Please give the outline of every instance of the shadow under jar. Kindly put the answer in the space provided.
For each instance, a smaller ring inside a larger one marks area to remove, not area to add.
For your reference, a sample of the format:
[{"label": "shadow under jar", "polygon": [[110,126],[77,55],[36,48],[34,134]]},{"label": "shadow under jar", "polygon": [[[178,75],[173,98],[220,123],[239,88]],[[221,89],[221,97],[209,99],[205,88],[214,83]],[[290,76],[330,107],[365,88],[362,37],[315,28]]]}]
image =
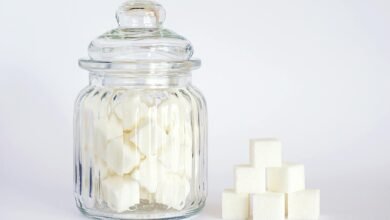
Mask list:
[{"label": "shadow under jar", "polygon": [[91,42],[89,49],[89,59],[83,59],[79,62],[81,67],[90,71],[90,83],[80,94],[75,105],[74,134],[74,169],[75,197],[78,208],[88,216],[104,219],[159,219],[184,218],[198,213],[204,206],[207,194],[207,112],[205,100],[201,94],[191,83],[191,71],[200,67],[200,60],[192,59],[193,49],[191,43],[183,37],[161,27],[166,13],[160,5],[152,1],[132,1],[125,2],[119,9],[117,15],[119,27],[104,34]]}]

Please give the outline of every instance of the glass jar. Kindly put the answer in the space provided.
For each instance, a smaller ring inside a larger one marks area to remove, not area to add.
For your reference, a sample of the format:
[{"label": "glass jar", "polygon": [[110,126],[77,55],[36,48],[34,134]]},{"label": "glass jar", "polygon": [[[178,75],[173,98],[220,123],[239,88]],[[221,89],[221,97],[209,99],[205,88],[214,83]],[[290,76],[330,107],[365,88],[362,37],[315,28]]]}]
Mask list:
[{"label": "glass jar", "polygon": [[79,60],[80,66],[90,72],[90,84],[82,90],[75,104],[74,137],[74,178],[76,203],[81,212],[91,217],[113,219],[158,219],[185,218],[197,213],[204,207],[207,194],[207,113],[205,100],[201,94],[191,83],[191,71],[200,67],[200,60],[192,59],[193,48],[190,42],[183,37],[162,27],[165,16],[165,12],[162,6],[152,1],[142,0],[132,0],[123,4],[117,12],[118,28],[110,31],[92,41],[89,47],[89,58]]}]

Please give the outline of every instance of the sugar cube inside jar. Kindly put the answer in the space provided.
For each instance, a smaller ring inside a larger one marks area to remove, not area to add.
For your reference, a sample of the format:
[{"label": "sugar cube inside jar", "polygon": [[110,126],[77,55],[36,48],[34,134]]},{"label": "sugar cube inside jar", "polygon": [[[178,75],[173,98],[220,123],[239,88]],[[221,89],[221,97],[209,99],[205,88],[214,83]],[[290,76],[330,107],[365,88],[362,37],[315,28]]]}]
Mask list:
[{"label": "sugar cube inside jar", "polygon": [[125,219],[157,219],[186,218],[199,212],[205,204],[207,191],[207,111],[204,96],[191,84],[191,71],[200,67],[200,60],[192,58],[193,47],[187,39],[163,27],[165,11],[159,3],[146,0],[132,0],[124,3],[117,11],[118,28],[111,30],[92,41],[89,47],[89,58],[79,60],[80,66],[89,71],[89,85],[81,91],[75,104],[74,136],[74,190],[77,207],[86,215],[98,218]]}]

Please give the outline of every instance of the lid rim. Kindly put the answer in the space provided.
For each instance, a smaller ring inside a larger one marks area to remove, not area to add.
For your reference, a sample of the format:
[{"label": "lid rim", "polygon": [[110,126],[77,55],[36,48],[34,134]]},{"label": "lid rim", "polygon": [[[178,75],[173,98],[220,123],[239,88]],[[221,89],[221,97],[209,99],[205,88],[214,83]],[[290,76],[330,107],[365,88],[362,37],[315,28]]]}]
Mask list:
[{"label": "lid rim", "polygon": [[92,60],[87,58],[79,59],[79,66],[84,69],[93,72],[112,72],[135,73],[140,74],[140,73],[157,75],[172,74],[199,69],[201,65],[201,59],[181,60],[176,61],[162,60],[143,60],[121,61],[112,61],[96,60]]}]

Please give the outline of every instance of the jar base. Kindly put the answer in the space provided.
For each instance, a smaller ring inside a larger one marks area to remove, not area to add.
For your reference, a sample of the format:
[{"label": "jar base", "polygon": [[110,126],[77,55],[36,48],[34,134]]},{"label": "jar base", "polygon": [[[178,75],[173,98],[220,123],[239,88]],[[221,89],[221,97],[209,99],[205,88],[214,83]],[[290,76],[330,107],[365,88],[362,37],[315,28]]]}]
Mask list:
[{"label": "jar base", "polygon": [[117,219],[126,220],[165,220],[182,219],[186,219],[191,217],[195,217],[204,208],[205,204],[204,201],[199,207],[188,210],[179,211],[163,213],[147,213],[149,214],[141,213],[116,213],[118,214],[113,213],[109,213],[93,209],[86,208],[78,201],[76,201],[77,206],[81,213],[88,217],[95,219],[106,220],[119,220]]}]

